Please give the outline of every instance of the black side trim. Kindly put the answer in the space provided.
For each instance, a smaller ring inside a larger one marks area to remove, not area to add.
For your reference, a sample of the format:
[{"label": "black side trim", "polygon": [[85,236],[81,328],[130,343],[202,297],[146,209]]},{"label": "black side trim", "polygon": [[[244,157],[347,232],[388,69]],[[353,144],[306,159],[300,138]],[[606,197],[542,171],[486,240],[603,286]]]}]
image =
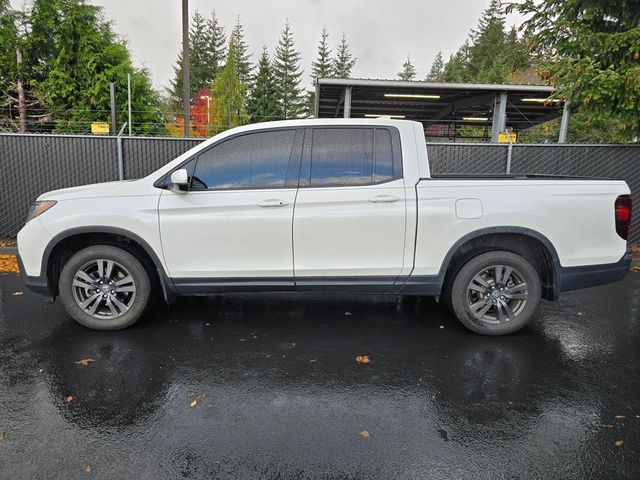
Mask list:
[{"label": "black side trim", "polygon": [[382,294],[389,293],[393,289],[397,276],[339,276],[333,277],[320,276],[316,277],[296,277],[295,281],[296,287],[296,291],[305,292],[330,293],[359,293]]},{"label": "black side trim", "polygon": [[439,296],[441,293],[444,280],[444,274],[437,274],[439,275],[421,276],[411,276],[398,279],[398,284],[394,290],[391,293],[407,295]]},{"label": "black side trim", "polygon": [[632,256],[631,252],[627,252],[617,263],[572,267],[560,267],[558,279],[559,291],[562,292],[575,290],[617,282],[623,279],[629,271],[632,261]]},{"label": "black side trim", "polygon": [[221,278],[193,278],[183,277],[181,278],[173,278],[173,282],[178,292],[185,295],[206,295],[218,293],[245,292],[282,292],[295,291],[293,277],[275,277],[253,278],[239,277]]},{"label": "black side trim", "polygon": [[[49,262],[51,254],[55,248],[60,242],[69,237],[81,234],[100,233],[107,233],[116,235],[127,238],[142,247],[152,260],[158,272],[166,303],[172,303],[175,299],[177,292],[172,280],[166,273],[156,253],[146,241],[134,233],[127,230],[115,227],[105,226],[88,226],[70,229],[60,233],[51,239],[44,251],[42,259],[41,269],[41,273],[39,277],[25,277],[25,285],[37,293],[42,293],[42,289],[46,289],[51,298],[55,300],[55,295],[51,286],[47,275]],[[20,271],[25,271],[22,267]],[[44,293],[45,297],[48,295]]]},{"label": "black side trim", "polygon": [[355,276],[351,277],[300,277],[295,280],[291,277],[275,277],[253,278],[248,277],[216,278],[172,278],[179,293],[187,295],[204,295],[216,293],[239,292],[278,292],[337,293],[361,293],[376,294],[395,293],[394,282],[397,276]]}]

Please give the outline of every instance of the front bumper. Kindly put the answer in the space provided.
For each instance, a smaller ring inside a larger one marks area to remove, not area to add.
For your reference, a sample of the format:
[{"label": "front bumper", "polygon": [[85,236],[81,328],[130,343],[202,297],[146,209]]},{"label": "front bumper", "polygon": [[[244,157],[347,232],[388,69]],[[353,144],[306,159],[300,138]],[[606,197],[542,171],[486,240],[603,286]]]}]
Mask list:
[{"label": "front bumper", "polygon": [[617,282],[623,279],[629,271],[632,263],[632,254],[629,250],[617,263],[606,264],[572,267],[560,267],[558,271],[558,291],[562,292],[575,290]]},{"label": "front bumper", "polygon": [[41,295],[49,302],[53,302],[57,295],[52,291],[46,272],[42,272],[40,276],[28,276],[19,254],[17,258],[22,279],[26,287],[30,290]]}]

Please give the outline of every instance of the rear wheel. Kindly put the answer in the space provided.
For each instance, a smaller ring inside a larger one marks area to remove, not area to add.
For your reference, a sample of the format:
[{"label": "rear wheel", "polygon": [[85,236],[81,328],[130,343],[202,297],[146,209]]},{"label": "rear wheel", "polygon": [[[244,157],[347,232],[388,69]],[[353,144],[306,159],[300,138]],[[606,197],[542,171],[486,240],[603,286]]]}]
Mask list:
[{"label": "rear wheel", "polygon": [[472,258],[458,270],[450,290],[448,299],[457,318],[468,328],[476,333],[488,335],[506,335],[521,329],[529,322],[537,310],[541,296],[541,287],[539,275],[531,263],[521,256],[507,251],[490,251]]},{"label": "rear wheel", "polygon": [[68,313],[81,324],[92,329],[105,330],[115,330],[125,328],[135,323],[145,311],[149,302],[151,290],[149,277],[144,267],[132,254],[117,247],[101,245],[86,248],[73,255],[63,268],[59,280],[59,290],[61,299]]}]

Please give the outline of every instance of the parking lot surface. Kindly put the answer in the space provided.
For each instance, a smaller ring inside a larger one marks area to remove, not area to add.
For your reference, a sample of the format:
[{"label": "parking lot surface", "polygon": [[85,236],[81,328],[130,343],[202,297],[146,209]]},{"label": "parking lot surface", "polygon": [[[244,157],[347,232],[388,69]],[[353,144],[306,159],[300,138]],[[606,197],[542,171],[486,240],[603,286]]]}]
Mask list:
[{"label": "parking lot surface", "polygon": [[495,339],[469,333],[432,300],[405,297],[249,295],[181,299],[172,306],[156,305],[138,325],[120,332],[94,332],[73,323],[58,303],[49,304],[25,290],[17,274],[0,275],[0,478],[189,478],[359,479],[638,478],[640,470],[640,273],[631,273],[621,283],[564,295],[558,302],[544,302],[536,322],[518,334]]}]

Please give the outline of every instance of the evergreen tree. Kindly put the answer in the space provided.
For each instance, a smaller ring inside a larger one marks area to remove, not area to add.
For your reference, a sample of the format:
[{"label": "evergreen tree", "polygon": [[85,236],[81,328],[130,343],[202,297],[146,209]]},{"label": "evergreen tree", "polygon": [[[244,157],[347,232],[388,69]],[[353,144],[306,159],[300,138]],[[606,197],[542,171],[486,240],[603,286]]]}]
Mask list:
[{"label": "evergreen tree", "polygon": [[468,74],[469,52],[470,46],[467,40],[464,45],[454,54],[451,55],[443,70],[442,81],[447,82],[459,83],[472,81]]},{"label": "evergreen tree", "polygon": [[12,103],[10,92],[15,90],[16,66],[16,50],[18,46],[17,15],[11,8],[8,0],[0,0],[0,52],[3,52],[0,56],[0,91],[3,97],[0,100],[0,108]]},{"label": "evergreen tree", "polygon": [[[509,31],[505,38],[505,54],[507,55],[510,68],[512,71],[509,77],[515,82],[522,74],[528,70],[532,70],[532,60],[526,42],[523,38],[519,38],[516,27],[514,25]],[[536,81],[528,83],[540,83],[541,79],[537,77]]]},{"label": "evergreen tree", "polygon": [[212,114],[213,117],[209,126],[209,134],[216,134],[227,129],[242,125],[248,123],[249,119],[246,107],[246,93],[247,87],[241,82],[237,72],[235,45],[232,40],[229,45],[225,66],[217,77],[212,87],[212,95],[213,99]]},{"label": "evergreen tree", "polygon": [[248,46],[244,39],[244,28],[240,21],[240,17],[238,16],[230,37],[233,46],[235,51],[235,55],[236,73],[241,82],[246,85],[250,85],[252,80],[252,72],[254,68],[251,62],[251,56],[248,52]]},{"label": "evergreen tree", "polygon": [[266,46],[264,46],[258,64],[258,69],[254,84],[248,104],[248,112],[251,122],[260,122],[274,120],[282,119],[282,110],[278,100],[278,86],[275,79],[273,69]]},{"label": "evergreen tree", "polygon": [[406,60],[403,65],[403,70],[397,74],[399,79],[405,81],[409,81],[414,80],[416,75],[416,71],[414,66],[411,62],[410,56],[408,55]]},{"label": "evergreen tree", "polygon": [[444,70],[444,63],[441,51],[438,51],[431,66],[430,70],[426,78],[426,81],[433,82],[438,82],[442,81]]},{"label": "evergreen tree", "polygon": [[302,73],[299,65],[301,56],[300,52],[295,49],[292,30],[288,21],[287,21],[281,35],[276,51],[274,65],[274,76],[279,89],[279,101],[282,111],[282,115],[284,119],[298,118],[303,113],[305,101],[302,94],[302,89],[300,85]]},{"label": "evergreen tree", "polygon": [[508,8],[517,8],[526,19],[524,23],[525,33],[534,53],[541,57],[540,70],[546,78],[552,80],[556,88],[555,96],[568,99],[588,114],[588,121],[584,124],[601,125],[611,122],[611,130],[622,124],[627,140],[636,141],[640,136],[640,103],[637,98],[640,87],[640,0],[546,0],[542,2],[520,1]]},{"label": "evergreen tree", "polygon": [[[211,56],[209,52],[209,33],[206,20],[197,10],[193,15],[189,31],[189,101],[192,101],[196,91],[209,86],[212,80],[211,67]],[[178,110],[182,109],[183,93],[183,84],[182,51],[180,51],[174,69],[174,78],[171,82],[171,95],[174,101],[174,107]]]},{"label": "evergreen tree", "polygon": [[[48,35],[56,53],[50,64],[42,68],[41,72],[46,75],[34,92],[56,120],[56,131],[83,133],[88,132],[92,121],[107,120],[110,106],[109,83],[115,83],[117,93],[117,107],[119,118],[126,118],[127,110],[127,73],[132,75],[132,94],[133,128],[136,133],[155,133],[161,130],[157,96],[151,87],[151,82],[147,71],[133,69],[129,52],[124,43],[117,38],[109,23],[103,20],[101,8],[86,3],[82,0],[57,0],[52,3],[57,10],[53,16],[61,21],[49,30]],[[38,62],[38,58],[29,58],[27,62]]]},{"label": "evergreen tree", "polygon": [[349,78],[357,59],[353,57],[349,47],[346,41],[344,31],[341,40],[337,48],[336,55],[333,62],[334,67],[333,69],[333,73],[336,78]]},{"label": "evergreen tree", "polygon": [[209,67],[206,85],[211,85],[215,78],[224,66],[226,51],[226,36],[223,25],[220,25],[215,10],[211,12],[211,17],[206,22],[206,61]]},{"label": "evergreen tree", "polygon": [[518,37],[516,29],[512,28],[508,33],[505,29],[505,14],[499,0],[491,0],[489,7],[484,10],[476,28],[472,30],[467,41],[449,61],[445,66],[442,75],[442,80],[452,82],[503,83],[519,77],[519,72],[525,72],[531,67],[532,60],[528,53],[525,41]]},{"label": "evergreen tree", "polygon": [[474,81],[484,83],[501,83],[505,81],[507,75],[513,70],[509,62],[509,52],[507,51],[505,25],[505,17],[500,0],[491,0],[489,7],[483,11],[477,29],[472,30],[470,37],[471,45],[469,51],[468,74]]},{"label": "evergreen tree", "polygon": [[325,25],[322,30],[321,37],[319,44],[316,58],[311,65],[311,76],[314,81],[319,78],[329,78],[333,76],[333,67],[331,57],[331,52],[327,40],[329,35]]}]

